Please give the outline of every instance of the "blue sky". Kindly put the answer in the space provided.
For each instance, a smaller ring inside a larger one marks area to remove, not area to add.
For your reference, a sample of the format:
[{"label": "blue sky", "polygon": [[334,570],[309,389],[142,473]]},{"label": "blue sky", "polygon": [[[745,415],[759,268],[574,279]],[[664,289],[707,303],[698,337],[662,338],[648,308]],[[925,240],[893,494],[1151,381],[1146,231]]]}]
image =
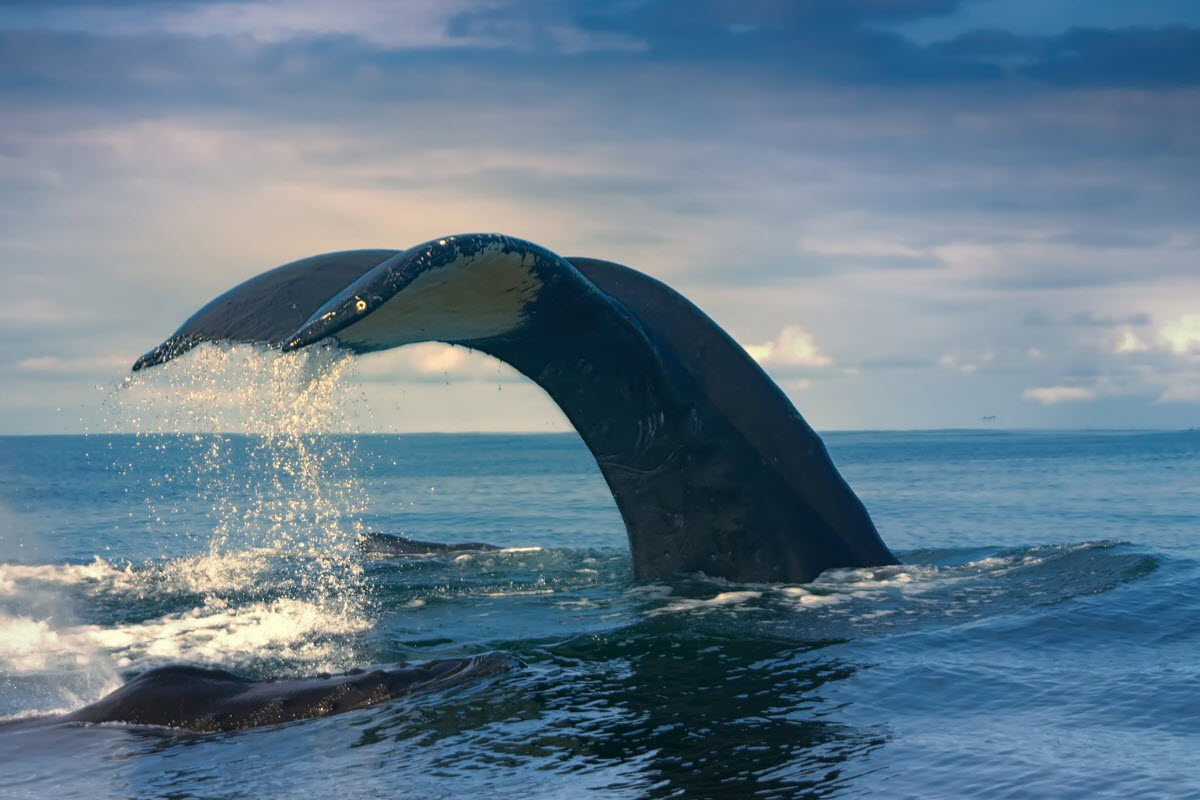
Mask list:
[{"label": "blue sky", "polygon": [[[0,433],[69,432],[125,425],[106,398],[131,363],[207,300],[253,273],[315,252],[364,247],[402,247],[450,233],[501,230],[560,252],[619,260],[667,281],[702,306],[756,356],[818,429],[975,427],[1187,427],[1200,425],[1200,4],[1186,1],[968,0],[486,2],[447,0],[317,2],[0,2],[0,382]],[[566,426],[537,388],[482,357],[431,344],[364,358],[350,384],[372,409],[360,426],[383,430],[555,430]]]}]

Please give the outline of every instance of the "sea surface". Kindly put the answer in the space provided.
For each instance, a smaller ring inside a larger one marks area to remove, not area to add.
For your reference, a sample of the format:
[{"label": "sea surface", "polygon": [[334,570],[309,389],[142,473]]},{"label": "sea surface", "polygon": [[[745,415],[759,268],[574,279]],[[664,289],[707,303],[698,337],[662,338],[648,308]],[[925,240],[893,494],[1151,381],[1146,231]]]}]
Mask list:
[{"label": "sea surface", "polygon": [[[0,798],[575,798],[919,797],[926,798],[1200,798],[1200,432],[904,432],[826,434],[827,447],[905,566],[830,572],[806,585],[747,585],[695,577],[641,584],[632,580],[623,523],[593,461],[576,435],[314,435],[271,431],[240,435],[202,433],[0,438]],[[506,654],[520,666],[471,684],[326,718],[216,735],[143,727],[54,723],[53,716],[79,707],[150,667],[174,662],[217,666],[253,676],[302,676],[366,665],[491,652]],[[445,542],[483,541],[501,551],[388,560],[360,554],[354,537],[365,530]]]}]

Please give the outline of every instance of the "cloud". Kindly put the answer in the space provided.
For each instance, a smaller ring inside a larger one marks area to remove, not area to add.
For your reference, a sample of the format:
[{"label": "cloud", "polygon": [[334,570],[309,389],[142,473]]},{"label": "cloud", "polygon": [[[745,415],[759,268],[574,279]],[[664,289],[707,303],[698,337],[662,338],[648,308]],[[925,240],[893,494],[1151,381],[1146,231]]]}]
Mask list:
[{"label": "cloud", "polygon": [[25,297],[21,303],[0,307],[0,328],[12,328],[47,327],[62,323],[68,316],[68,312],[57,298],[39,297]]},{"label": "cloud", "polygon": [[1195,354],[1200,355],[1200,314],[1189,314],[1181,317],[1173,323],[1166,324],[1160,327],[1159,335],[1173,353],[1180,354]]},{"label": "cloud", "polygon": [[930,50],[949,60],[995,65],[1007,74],[1059,85],[1088,86],[1194,86],[1200,84],[1200,30],[1180,23],[1156,27],[1136,26],[1108,29],[1089,27],[1076,27],[1063,33],[1047,36],[1022,36],[1007,30],[975,30],[930,45]]},{"label": "cloud", "polygon": [[1118,340],[1113,349],[1114,354],[1134,353],[1143,352],[1149,349],[1149,345],[1142,341],[1130,327],[1127,326],[1122,329]]},{"label": "cloud", "polygon": [[[657,68],[664,64],[720,65],[720,72],[766,73],[860,86],[984,86],[1034,82],[1049,86],[1091,86],[1163,88],[1200,85],[1200,30],[1180,24],[1151,27],[1104,28],[1081,26],[1053,36],[1024,36],[1003,30],[968,32],[943,41],[917,42],[894,29],[897,24],[941,16],[963,5],[959,0],[823,2],[703,0],[579,2],[452,0],[396,3],[385,0],[347,0],[334,6],[319,0],[250,0],[246,2],[199,2],[39,3],[0,16],[0,28],[14,31],[7,52],[16,51],[27,67],[37,60],[43,76],[95,68],[107,73],[129,62],[128,52],[153,48],[160,57],[126,74],[145,86],[189,79],[180,64],[208,48],[224,47],[233,64],[255,67],[261,74],[299,84],[382,74],[399,81],[412,66],[431,67],[442,53],[462,65],[490,62],[493,69],[538,68],[554,62],[573,72],[583,63]],[[54,60],[31,58],[43,34],[58,36],[60,49],[72,45],[72,59]],[[113,42],[111,65],[96,56],[97,39]],[[191,81],[216,85],[202,73],[191,73]],[[223,73],[228,66],[216,60],[211,65]]]},{"label": "cloud", "polygon": [[812,381],[809,379],[797,378],[795,379],[785,379],[780,381],[779,384],[786,392],[802,392],[812,388]]},{"label": "cloud", "polygon": [[16,369],[22,372],[48,376],[65,376],[69,377],[119,374],[129,368],[130,361],[128,357],[121,355],[107,355],[103,356],[64,358],[57,356],[39,356],[26,358],[16,361]]},{"label": "cloud", "polygon": [[989,347],[981,351],[969,353],[956,352],[943,354],[938,360],[938,365],[945,369],[957,370],[969,374],[974,372],[996,360],[996,352]]},{"label": "cloud", "polygon": [[[1025,389],[1087,388],[1099,423],[1182,419],[1198,372],[1191,323],[1200,286],[1196,224],[1200,91],[1188,71],[1193,28],[1101,29],[1083,4],[1058,28],[914,38],[899,28],[988,5],[937,0],[818,2],[558,2],[527,0],[392,3],[122,2],[8,4],[0,19],[0,282],[0,331],[15,354],[5,366],[6,396],[36,399],[0,419],[22,430],[38,398],[95,381],[85,365],[94,352],[143,353],[209,298],[265,268],[316,252],[370,246],[398,248],[458,230],[503,230],[564,253],[610,258],[663,279],[710,312],[781,380],[810,381],[803,402],[839,425],[946,425],[960,404],[999,413],[1007,424],[1047,424],[1043,403],[1021,401]],[[444,387],[495,400],[515,393],[517,377],[481,357],[433,345],[363,359],[361,373],[370,393],[405,384],[408,397],[433,398]],[[502,412],[517,427],[522,410]]]},{"label": "cloud", "polygon": [[1036,60],[1024,70],[1029,76],[1059,84],[1118,86],[1200,86],[1200,30],[1180,24],[1154,28],[1134,27],[1111,30],[1079,28],[1059,36],[1034,42]]},{"label": "cloud", "polygon": [[1200,403],[1200,379],[1193,377],[1171,383],[1156,401],[1158,404],[1175,403],[1185,404]]},{"label": "cloud", "polygon": [[818,349],[812,334],[797,325],[792,324],[784,327],[775,339],[759,344],[748,344],[743,347],[756,361],[765,366],[784,366],[823,367],[832,365],[834,361]]},{"label": "cloud", "polygon": [[405,1],[402,5],[386,0],[348,0],[333,7],[319,0],[261,0],[204,2],[137,0],[130,2],[73,3],[49,2],[28,6],[19,13],[0,17],[11,27],[77,32],[96,32],[108,36],[132,37],[163,33],[196,37],[249,37],[262,42],[275,42],[297,37],[355,35],[366,41],[397,47],[433,47],[457,44],[445,31],[452,17],[480,4],[469,0]]},{"label": "cloud", "polygon": [[1144,311],[1118,317],[1110,316],[1100,316],[1091,311],[1081,311],[1070,315],[1067,320],[1068,324],[1089,327],[1111,327],[1146,326],[1152,323],[1152,316]]},{"label": "cloud", "polygon": [[527,382],[526,378],[507,365],[491,357],[464,347],[435,342],[425,342],[365,356],[358,360],[356,376],[364,381],[400,384],[404,382],[439,383],[484,382],[491,384]]},{"label": "cloud", "polygon": [[1074,386],[1046,386],[1026,389],[1022,394],[1023,399],[1035,401],[1047,406],[1068,402],[1092,401],[1095,397],[1095,392],[1090,388]]}]

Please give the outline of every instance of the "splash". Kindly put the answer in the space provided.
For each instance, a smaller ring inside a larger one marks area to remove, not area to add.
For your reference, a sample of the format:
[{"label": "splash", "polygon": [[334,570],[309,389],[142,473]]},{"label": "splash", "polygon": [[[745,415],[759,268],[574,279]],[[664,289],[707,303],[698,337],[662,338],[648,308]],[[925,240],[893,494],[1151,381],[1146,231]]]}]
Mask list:
[{"label": "splash", "polygon": [[[0,504],[0,690],[0,719],[32,711],[52,712],[78,706],[114,688],[119,684],[112,658],[103,648],[89,643],[61,649],[59,631],[75,624],[74,605],[61,590],[61,583],[35,580],[40,576],[39,568],[5,563],[12,556],[13,542],[18,550],[28,544],[41,545],[40,538],[34,530],[23,530],[16,517]],[[85,580],[96,570],[85,570],[65,581]]]},{"label": "splash", "polygon": [[[355,429],[354,418],[362,409],[361,397],[344,389],[354,361],[335,347],[316,347],[292,355],[252,347],[204,345],[168,365],[129,377],[108,399],[107,417],[110,430],[135,432],[139,443],[136,462],[117,465],[124,472],[158,470],[151,485],[184,484],[192,500],[210,508],[207,519],[185,531],[173,530],[172,508],[161,508],[153,497],[145,500],[148,513],[165,535],[188,537],[195,554],[161,565],[162,579],[201,594],[207,604],[237,602],[242,592],[286,592],[287,598],[341,622],[332,627],[354,630],[365,616],[369,605],[356,544],[367,499],[359,473],[355,440],[338,434]],[[181,448],[189,454],[182,470],[177,467]]]}]

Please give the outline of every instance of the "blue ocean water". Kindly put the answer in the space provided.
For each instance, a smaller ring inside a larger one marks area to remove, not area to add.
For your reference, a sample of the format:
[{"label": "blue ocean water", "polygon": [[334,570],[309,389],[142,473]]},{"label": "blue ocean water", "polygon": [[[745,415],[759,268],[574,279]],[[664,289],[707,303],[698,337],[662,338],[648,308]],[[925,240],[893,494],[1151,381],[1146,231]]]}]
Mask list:
[{"label": "blue ocean water", "polygon": [[[1200,797],[1200,432],[948,432],[827,434],[826,445],[905,566],[829,573],[804,586],[743,585],[694,577],[643,585],[631,580],[623,526],[598,470],[576,435],[242,436],[148,434],[0,438],[0,718],[0,798],[485,797],[856,797],[989,798]],[[254,676],[296,676],[363,665],[485,652],[507,653],[523,666],[471,685],[326,718],[214,736],[116,725],[14,724],[16,720],[78,708],[150,666],[180,662],[220,666]],[[390,560],[359,555],[353,540],[358,531],[401,533],[420,539],[491,542],[501,551]]]}]

